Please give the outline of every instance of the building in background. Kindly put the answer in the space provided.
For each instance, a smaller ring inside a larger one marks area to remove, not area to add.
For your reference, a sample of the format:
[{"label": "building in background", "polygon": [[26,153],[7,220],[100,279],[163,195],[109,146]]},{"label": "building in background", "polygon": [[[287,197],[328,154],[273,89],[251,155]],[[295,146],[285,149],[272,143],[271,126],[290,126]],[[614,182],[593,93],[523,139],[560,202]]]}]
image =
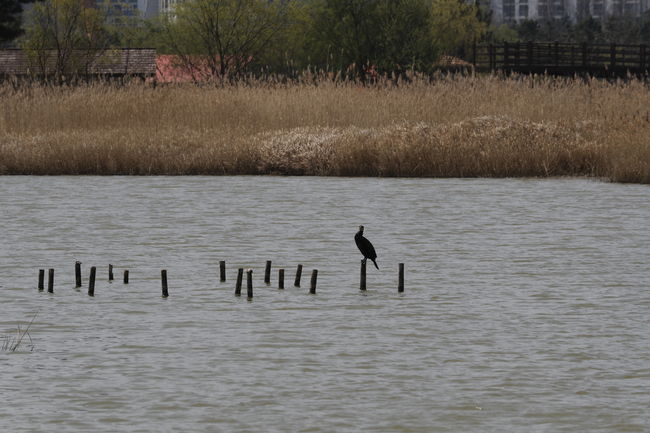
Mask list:
[{"label": "building in background", "polygon": [[560,19],[567,18],[574,22],[580,21],[590,16],[597,19],[602,19],[607,16],[616,15],[639,16],[650,9],[650,0],[490,0],[490,6],[493,12],[493,18],[496,23],[508,23],[526,20]]},{"label": "building in background", "polygon": [[158,13],[161,14],[167,14],[172,13],[174,8],[177,4],[182,2],[184,0],[148,0],[151,1],[158,1]]},{"label": "building in background", "polygon": [[140,16],[146,19],[154,18],[158,15],[159,7],[159,0],[138,0],[138,7],[140,11]]},{"label": "building in background", "polygon": [[[519,22],[525,20],[561,19],[568,18],[574,23],[590,17],[601,19],[611,15],[625,15],[638,17],[644,12],[650,10],[650,0],[490,0],[490,7],[493,12],[493,21],[497,24]],[[107,0],[110,2],[136,4],[140,15],[146,19],[152,18],[164,13],[172,13],[175,6],[184,0]]]},{"label": "building in background", "polygon": [[141,13],[139,9],[138,0],[96,0],[95,5],[106,14],[107,20],[110,23],[114,23],[114,21],[122,17],[134,17],[141,16]]}]

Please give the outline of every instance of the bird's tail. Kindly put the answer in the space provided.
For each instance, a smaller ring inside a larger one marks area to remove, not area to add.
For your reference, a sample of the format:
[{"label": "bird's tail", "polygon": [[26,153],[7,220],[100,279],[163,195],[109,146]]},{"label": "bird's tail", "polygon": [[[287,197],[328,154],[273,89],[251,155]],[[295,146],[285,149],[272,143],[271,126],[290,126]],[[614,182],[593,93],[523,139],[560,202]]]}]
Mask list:
[{"label": "bird's tail", "polygon": [[370,259],[372,260],[375,267],[379,270],[379,268],[375,260],[376,259]]}]

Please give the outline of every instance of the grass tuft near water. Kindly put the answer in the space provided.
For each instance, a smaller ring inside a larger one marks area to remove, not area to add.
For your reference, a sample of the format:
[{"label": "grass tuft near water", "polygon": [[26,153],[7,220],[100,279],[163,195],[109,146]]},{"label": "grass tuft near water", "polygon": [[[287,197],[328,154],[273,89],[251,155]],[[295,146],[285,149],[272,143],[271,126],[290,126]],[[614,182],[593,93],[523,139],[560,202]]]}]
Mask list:
[{"label": "grass tuft near water", "polygon": [[553,176],[593,176],[619,182],[650,183],[650,93],[642,81],[611,83],[603,81],[523,77],[508,79],[487,76],[442,78],[434,82],[415,76],[408,82],[381,81],[373,87],[314,78],[289,85],[268,81],[234,83],[225,87],[200,87],[185,85],[158,87],[135,83],[123,86],[98,83],[69,88],[54,88],[38,85],[16,87],[0,85],[0,174],[131,174],[135,175],[266,174],[353,176],[480,177]]}]

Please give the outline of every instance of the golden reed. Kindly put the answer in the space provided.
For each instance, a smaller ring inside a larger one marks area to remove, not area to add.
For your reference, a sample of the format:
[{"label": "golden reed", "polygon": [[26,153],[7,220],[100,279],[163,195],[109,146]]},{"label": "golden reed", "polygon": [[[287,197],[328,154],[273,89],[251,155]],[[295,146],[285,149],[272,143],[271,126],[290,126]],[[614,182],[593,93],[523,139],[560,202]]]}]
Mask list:
[{"label": "golden reed", "polygon": [[180,85],[154,87],[137,83],[121,86],[100,83],[69,87],[0,85],[0,174],[87,174],[178,175],[219,174],[278,174],[348,176],[464,177],[591,176],[618,182],[650,183],[650,90],[640,81],[609,83],[605,81],[522,77],[506,79],[490,76],[441,78],[435,81],[412,76],[410,82],[383,80],[373,86],[309,77],[291,85],[272,80],[235,83],[224,87]]}]

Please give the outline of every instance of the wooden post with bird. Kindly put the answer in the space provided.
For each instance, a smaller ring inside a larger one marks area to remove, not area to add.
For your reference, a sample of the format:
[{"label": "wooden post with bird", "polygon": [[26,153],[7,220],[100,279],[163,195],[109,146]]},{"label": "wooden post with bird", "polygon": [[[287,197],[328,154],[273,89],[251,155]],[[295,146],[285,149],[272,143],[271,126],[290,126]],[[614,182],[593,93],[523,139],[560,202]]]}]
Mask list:
[{"label": "wooden post with bird", "polygon": [[373,263],[378,270],[379,268],[376,262],[377,255],[373,245],[368,239],[363,236],[364,230],[364,226],[360,225],[358,232],[354,235],[355,242],[358,248],[364,257],[364,262],[369,258]]},{"label": "wooden post with bird", "polygon": [[376,268],[379,269],[376,261],[377,255],[373,245],[368,239],[363,236],[364,230],[364,226],[360,224],[358,232],[354,235],[355,242],[359,250],[363,254],[363,259],[361,260],[360,277],[360,290],[365,292],[366,288],[366,266],[367,258],[371,260]]}]

